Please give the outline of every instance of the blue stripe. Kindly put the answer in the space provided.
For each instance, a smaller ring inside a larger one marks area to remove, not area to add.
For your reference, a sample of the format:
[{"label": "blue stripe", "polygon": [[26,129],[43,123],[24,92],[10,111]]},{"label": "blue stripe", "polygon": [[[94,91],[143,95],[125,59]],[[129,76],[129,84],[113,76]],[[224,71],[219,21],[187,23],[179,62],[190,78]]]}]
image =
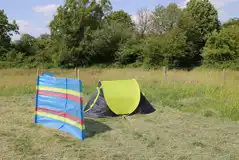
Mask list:
[{"label": "blue stripe", "polygon": [[[39,98],[38,94],[36,94],[35,101],[35,108],[36,106],[35,110],[38,106],[38,96]],[[38,86],[39,84],[39,76],[37,75],[36,85]],[[34,117],[34,121],[36,124],[36,114]]]},{"label": "blue stripe", "polygon": [[79,103],[72,100],[67,99],[58,97],[53,97],[42,95],[38,95],[38,101],[37,106],[40,107],[48,109],[53,110],[64,112],[65,112],[81,119],[83,119],[81,111],[83,112],[83,104],[79,104]]},{"label": "blue stripe", "polygon": [[[75,91],[80,92],[82,92],[82,81],[80,80],[78,80],[70,78],[59,78],[47,76],[40,76],[39,83],[40,86],[51,87],[53,87],[63,89],[67,89]],[[67,85],[67,88],[66,87]]]},{"label": "blue stripe", "polygon": [[42,116],[37,116],[37,123],[41,124],[50,128],[58,129],[59,130],[64,131],[82,140],[84,140],[85,136],[84,135],[84,130],[82,130],[78,128],[67,123],[65,123],[61,121],[46,117]]}]

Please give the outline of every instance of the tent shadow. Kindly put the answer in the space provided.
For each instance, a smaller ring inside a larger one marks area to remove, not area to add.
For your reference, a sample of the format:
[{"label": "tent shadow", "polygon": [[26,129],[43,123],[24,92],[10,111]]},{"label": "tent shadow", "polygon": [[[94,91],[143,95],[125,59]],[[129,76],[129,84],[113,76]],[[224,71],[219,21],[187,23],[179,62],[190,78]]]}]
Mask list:
[{"label": "tent shadow", "polygon": [[107,132],[108,131],[113,130],[110,127],[105,124],[95,120],[89,119],[85,119],[86,134],[86,138],[94,137],[95,135]]}]

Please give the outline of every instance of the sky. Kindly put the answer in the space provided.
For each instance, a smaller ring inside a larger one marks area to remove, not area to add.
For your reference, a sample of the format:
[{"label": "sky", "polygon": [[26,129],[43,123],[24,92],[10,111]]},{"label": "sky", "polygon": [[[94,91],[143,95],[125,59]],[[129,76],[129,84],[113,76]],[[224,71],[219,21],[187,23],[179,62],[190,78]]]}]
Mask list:
[{"label": "sky", "polygon": [[[0,9],[4,9],[4,10],[8,17],[10,21],[15,20],[19,26],[19,30],[21,34],[26,33],[30,34],[36,37],[44,33],[49,33],[48,23],[52,20],[58,6],[63,4],[65,0],[1,0],[0,5]],[[112,5],[114,10],[120,10],[122,9],[127,12],[134,18],[139,8],[147,8],[153,10],[156,5],[160,4],[165,6],[171,2],[177,3],[181,8],[185,7],[186,3],[190,0],[111,0]],[[237,9],[239,8],[239,0],[210,0],[215,6],[219,12],[219,18],[223,23],[230,18],[239,17],[239,13]],[[14,35],[13,39],[19,39],[20,35]]]}]

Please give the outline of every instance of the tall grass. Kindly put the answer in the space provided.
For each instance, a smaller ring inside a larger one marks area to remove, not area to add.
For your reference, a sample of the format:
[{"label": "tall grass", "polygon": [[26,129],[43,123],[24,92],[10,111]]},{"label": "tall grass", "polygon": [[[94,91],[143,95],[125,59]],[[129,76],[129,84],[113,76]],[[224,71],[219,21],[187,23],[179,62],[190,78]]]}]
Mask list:
[{"label": "tall grass", "polygon": [[[86,101],[93,92],[99,80],[107,80],[137,78],[142,91],[155,106],[156,110],[154,113],[147,115],[136,115],[125,118],[120,117],[99,119],[86,119],[86,132],[88,136],[85,141],[80,141],[69,134],[42,126],[33,123],[36,70],[32,69],[10,69],[0,70],[0,120],[1,124],[0,131],[0,159],[73,159],[107,160],[138,159],[142,160],[155,159],[208,159],[239,160],[239,155],[238,150],[239,146],[238,135],[239,132],[238,123],[230,120],[239,120],[238,101],[238,72],[232,71],[226,72],[226,81],[225,85],[221,71],[209,70],[195,70],[190,72],[173,70],[168,73],[167,80],[164,79],[163,71],[157,70],[127,69],[94,69],[81,69],[80,76],[83,82]],[[53,71],[57,76],[64,77],[75,77],[75,70],[65,70],[53,69],[45,71]],[[232,119],[220,121],[213,117]],[[180,111],[191,112],[195,113],[185,113]]]},{"label": "tall grass", "polygon": [[[138,81],[142,90],[149,100],[156,105],[167,106],[187,112],[193,112],[201,114],[205,116],[213,116],[232,119],[230,120],[239,120],[239,82],[238,84],[239,76],[239,72],[235,71],[226,71],[224,74],[221,70],[198,69],[191,71],[184,71],[172,70],[167,73],[167,80],[161,70],[126,69],[103,69],[89,68],[89,69],[80,69],[80,77],[83,82],[84,88],[84,94],[88,97],[94,90],[99,80],[106,80],[127,79],[136,78]],[[36,69],[2,69],[0,72],[0,96],[6,96],[30,94],[34,94],[35,91]],[[54,72],[56,76],[63,77],[75,77],[75,73],[74,70],[69,70],[52,69],[43,71]]]}]

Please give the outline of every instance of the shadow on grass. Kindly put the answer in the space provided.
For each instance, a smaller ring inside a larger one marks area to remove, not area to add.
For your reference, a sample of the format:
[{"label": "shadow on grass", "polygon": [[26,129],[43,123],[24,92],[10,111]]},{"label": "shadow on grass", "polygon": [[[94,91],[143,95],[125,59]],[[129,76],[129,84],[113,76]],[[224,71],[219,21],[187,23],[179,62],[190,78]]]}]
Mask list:
[{"label": "shadow on grass", "polygon": [[95,120],[89,119],[85,119],[86,134],[86,138],[94,137],[95,135],[99,134],[112,130],[110,127],[103,123]]}]

